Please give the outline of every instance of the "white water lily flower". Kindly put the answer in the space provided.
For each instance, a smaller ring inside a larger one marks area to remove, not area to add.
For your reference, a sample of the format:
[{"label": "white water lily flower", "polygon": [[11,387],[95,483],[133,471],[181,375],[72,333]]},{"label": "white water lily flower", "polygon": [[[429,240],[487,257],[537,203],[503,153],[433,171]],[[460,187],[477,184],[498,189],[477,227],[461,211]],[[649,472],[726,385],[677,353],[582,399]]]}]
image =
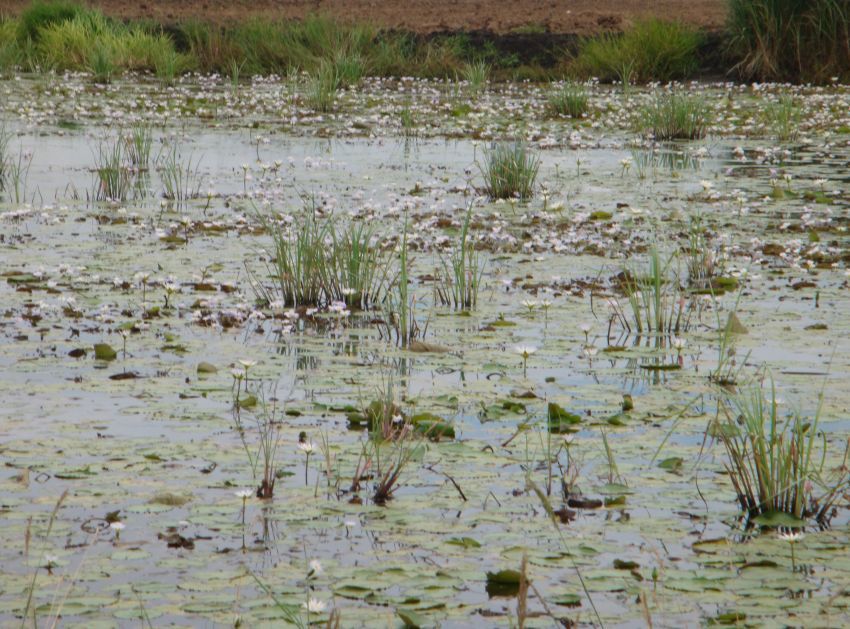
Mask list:
[{"label": "white water lily flower", "polygon": [[681,350],[685,347],[686,343],[685,339],[677,337],[673,337],[671,341],[672,347],[677,350]]},{"label": "white water lily flower", "polygon": [[322,613],[326,609],[327,605],[326,603],[317,599],[310,597],[306,603],[302,603],[302,607],[311,613]]},{"label": "white water lily flower", "polygon": [[791,532],[787,532],[778,534],[779,539],[790,543],[794,543],[801,540],[805,537],[804,533],[796,531]]},{"label": "white water lily flower", "polygon": [[235,492],[235,496],[242,499],[246,499],[250,497],[254,494],[253,490],[249,489],[243,489]]},{"label": "white water lily flower", "polygon": [[313,558],[308,565],[310,574],[314,575],[318,575],[323,573],[323,568],[319,560]]},{"label": "white water lily flower", "polygon": [[110,528],[114,531],[119,532],[125,529],[126,525],[123,522],[118,521],[110,523]]},{"label": "white water lily flower", "polygon": [[241,359],[238,361],[246,370],[256,365],[257,363],[256,361],[245,359]]},{"label": "white water lily flower", "polygon": [[519,345],[514,348],[516,352],[526,359],[537,351],[537,347],[532,346]]},{"label": "white water lily flower", "polygon": [[307,454],[309,454],[313,452],[315,448],[313,443],[308,441],[298,442],[298,448]]}]

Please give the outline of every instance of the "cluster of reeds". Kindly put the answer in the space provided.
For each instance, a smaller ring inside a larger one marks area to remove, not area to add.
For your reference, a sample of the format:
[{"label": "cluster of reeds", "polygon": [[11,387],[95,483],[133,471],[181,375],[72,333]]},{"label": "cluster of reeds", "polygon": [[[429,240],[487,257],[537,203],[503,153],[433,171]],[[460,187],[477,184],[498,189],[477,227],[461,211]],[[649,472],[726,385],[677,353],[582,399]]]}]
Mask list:
[{"label": "cluster of reeds", "polygon": [[470,207],[467,212],[459,235],[449,255],[441,257],[442,273],[436,286],[437,298],[443,305],[450,305],[457,310],[472,310],[476,308],[484,269],[484,263],[470,238],[469,231],[472,214]]},{"label": "cluster of reeds", "polygon": [[324,60],[308,79],[306,89],[306,101],[309,107],[318,112],[328,112],[332,110],[335,102],[337,92],[340,86],[340,78],[334,64]]},{"label": "cluster of reeds", "polygon": [[656,141],[666,141],[680,139],[699,139],[705,136],[709,122],[708,109],[705,103],[696,97],[686,95],[675,92],[667,92],[658,96],[647,106],[641,112],[640,123],[643,131],[652,135]]},{"label": "cluster of reeds", "polygon": [[288,307],[326,307],[333,302],[343,302],[351,309],[370,309],[384,302],[389,287],[395,280],[390,259],[377,245],[372,228],[362,223],[352,223],[343,227],[332,218],[322,219],[309,209],[287,228],[283,228],[270,216],[260,216],[265,228],[272,238],[273,258],[267,269],[272,285],[268,288],[261,280],[252,282],[259,297],[268,303],[279,302]]},{"label": "cluster of reeds", "polygon": [[126,146],[121,138],[114,138],[110,140],[103,141],[99,144],[95,158],[96,187],[94,197],[98,201],[108,201],[125,202],[132,187],[133,173],[128,163]]},{"label": "cluster of reeds", "polygon": [[848,484],[847,453],[845,448],[843,463],[831,474],[826,471],[827,438],[818,428],[822,398],[814,417],[808,421],[795,412],[782,415],[772,380],[768,391],[761,385],[728,396],[725,405],[725,418],[715,433],[725,447],[728,457],[726,467],[736,492],[741,508],[751,521],[759,522],[758,517],[778,513],[786,514],[801,521],[811,518],[821,523],[826,523],[836,501]]},{"label": "cluster of reeds", "polygon": [[738,61],[735,67],[744,78],[761,80],[791,80],[824,83],[835,77],[850,77],[850,4],[844,0],[730,0],[728,4],[727,30],[729,51]]},{"label": "cluster of reeds", "polygon": [[793,141],[797,137],[802,119],[802,110],[793,97],[788,95],[781,95],[777,101],[768,105],[764,110],[765,121],[772,132],[779,141]]},{"label": "cluster of reeds", "polygon": [[547,107],[551,115],[560,116],[567,116],[574,119],[580,119],[589,112],[589,96],[587,90],[583,85],[571,82],[567,82],[559,87],[559,89],[549,97]]},{"label": "cluster of reeds", "polygon": [[705,291],[712,289],[712,280],[718,275],[719,257],[718,253],[712,245],[706,229],[700,216],[693,216],[690,221],[688,233],[688,243],[685,253],[685,261],[688,277],[688,285],[698,291]]},{"label": "cluster of reeds", "polygon": [[176,144],[173,144],[161,153],[157,162],[157,168],[163,187],[162,197],[169,201],[178,209],[184,209],[190,200],[200,198],[200,191],[203,181],[203,177],[200,171],[200,158],[193,162],[191,155],[187,158],[183,158],[179,148]]},{"label": "cluster of reeds", "polygon": [[386,295],[384,314],[389,334],[400,347],[406,348],[410,346],[411,342],[424,337],[427,332],[428,322],[421,327],[417,315],[417,296],[410,288],[408,250],[407,224],[406,221],[398,251],[398,273],[396,281],[392,283]]},{"label": "cluster of reeds", "polygon": [[483,165],[479,165],[484,180],[486,193],[493,199],[517,199],[521,201],[525,201],[533,197],[535,184],[540,165],[539,157],[524,143],[519,141],[511,143],[496,143],[485,151]]},{"label": "cluster of reeds", "polygon": [[686,330],[690,325],[691,305],[672,266],[675,256],[671,255],[664,261],[656,248],[651,248],[647,269],[643,270],[636,267],[626,268],[621,275],[621,288],[625,295],[627,307],[622,306],[618,300],[610,300],[612,310],[611,324],[617,323],[627,332],[637,334],[677,334]]},{"label": "cluster of reeds", "polygon": [[481,91],[485,88],[490,76],[491,66],[483,60],[478,60],[466,63],[463,67],[460,75],[472,91],[476,93]]}]

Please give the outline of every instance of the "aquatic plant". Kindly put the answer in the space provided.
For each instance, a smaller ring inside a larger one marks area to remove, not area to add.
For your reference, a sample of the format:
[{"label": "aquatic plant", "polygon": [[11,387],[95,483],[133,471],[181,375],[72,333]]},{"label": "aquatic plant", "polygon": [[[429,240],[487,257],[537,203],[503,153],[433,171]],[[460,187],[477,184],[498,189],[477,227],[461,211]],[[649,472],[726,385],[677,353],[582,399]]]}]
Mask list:
[{"label": "aquatic plant", "polygon": [[[827,523],[834,505],[850,479],[844,464],[830,474],[826,473],[827,439],[818,429],[823,397],[822,391],[815,416],[808,421],[793,411],[781,417],[775,386],[771,378],[769,392],[762,386],[756,385],[727,397],[723,408],[725,417],[713,432],[725,447],[728,457],[726,467],[742,510],[748,516],[748,523],[770,525],[771,521],[779,522],[773,526],[794,526],[794,522],[776,518],[774,514],[785,514],[792,517],[801,527],[809,517],[820,523]],[[844,455],[846,461],[850,444],[848,440]]]},{"label": "aquatic plant", "polygon": [[17,157],[7,156],[3,170],[5,177],[5,185],[7,192],[10,192],[14,202],[18,204],[25,202],[27,194],[28,178],[33,159],[33,152],[25,151],[22,145],[19,149]]},{"label": "aquatic plant", "polygon": [[552,115],[561,116],[567,116],[574,119],[582,118],[589,110],[589,97],[586,88],[580,84],[569,82],[560,86],[558,90],[549,97],[547,104],[547,108]]},{"label": "aquatic plant", "polygon": [[467,83],[472,91],[477,93],[484,89],[489,79],[491,69],[489,64],[482,60],[469,62],[464,65],[461,72],[461,76]]},{"label": "aquatic plant", "polygon": [[717,300],[712,292],[712,299],[716,316],[716,328],[718,351],[717,364],[708,376],[711,381],[723,387],[733,388],[737,385],[741,371],[749,358],[749,352],[739,361],[737,355],[736,338],[739,334],[746,333],[746,329],[740,322],[737,315],[738,307],[743,294],[743,286],[738,291],[734,304],[726,314],[725,318]]},{"label": "aquatic plant", "polygon": [[343,302],[349,307],[364,310],[375,306],[383,300],[389,283],[394,279],[391,275],[391,262],[387,254],[383,253],[375,240],[374,229],[365,223],[351,223],[343,230],[329,220],[327,231],[332,243],[330,249],[325,249],[328,259],[329,275],[324,289],[329,300]]},{"label": "aquatic plant", "polygon": [[140,122],[133,124],[123,137],[125,146],[127,159],[131,165],[138,169],[144,169],[148,167],[153,141],[153,131],[151,125]]},{"label": "aquatic plant", "polygon": [[332,110],[335,102],[337,90],[341,86],[335,65],[331,62],[323,61],[315,72],[308,78],[305,95],[308,106],[318,112],[328,112]]},{"label": "aquatic plant", "polygon": [[267,233],[271,236],[273,248],[272,252],[273,258],[268,268],[269,276],[273,283],[272,292],[265,290],[261,282],[254,282],[255,291],[269,303],[277,301],[288,307],[311,306],[324,306],[328,299],[326,291],[328,277],[334,276],[326,251],[326,242],[329,238],[330,223],[317,218],[314,212],[308,210],[300,217],[295,219],[289,231],[285,231],[273,220],[273,216],[259,215]]},{"label": "aquatic plant", "polygon": [[706,291],[712,287],[712,282],[719,273],[719,254],[712,245],[707,230],[704,226],[702,216],[695,215],[690,218],[688,233],[688,242],[685,252],[685,263],[687,270],[689,286],[700,291]]},{"label": "aquatic plant", "polygon": [[405,137],[413,137],[417,134],[415,119],[411,110],[410,107],[405,107],[399,111],[398,117],[402,132]]},{"label": "aquatic plant", "polygon": [[396,343],[403,348],[408,348],[412,341],[425,337],[428,325],[426,321],[425,327],[420,327],[416,316],[417,306],[416,294],[410,291],[408,249],[407,223],[405,222],[400,244],[398,248],[398,267],[399,271],[395,282],[390,286],[384,304],[386,324],[390,336],[394,338]]},{"label": "aquatic plant", "polygon": [[133,175],[127,163],[127,151],[126,144],[123,138],[118,137],[105,140],[99,143],[95,157],[95,166],[96,184],[94,198],[98,201],[108,201],[125,202],[132,185]]},{"label": "aquatic plant", "polygon": [[780,141],[793,141],[798,135],[803,113],[793,97],[789,95],[782,95],[776,102],[770,104],[764,108],[764,115],[766,123],[771,130]]},{"label": "aquatic plant", "polygon": [[485,190],[492,199],[509,199],[516,198],[522,201],[530,199],[534,193],[534,187],[540,164],[539,158],[523,143],[518,141],[513,143],[497,143],[491,146],[489,150],[485,151],[483,166],[479,165],[485,184]]},{"label": "aquatic plant", "polygon": [[[408,431],[405,435],[394,440],[391,445],[385,446],[378,442],[374,443],[374,456],[376,475],[376,481],[372,498],[375,504],[382,505],[391,499],[398,488],[402,473],[412,461],[421,456],[423,447],[417,443],[413,435],[412,431]],[[391,448],[390,454],[382,459],[381,452],[384,447]]]},{"label": "aquatic plant", "polygon": [[628,311],[620,305],[619,301],[613,299],[609,301],[612,312],[610,324],[618,323],[628,332],[638,334],[676,334],[688,329],[690,322],[690,313],[689,302],[681,289],[679,281],[672,271],[672,255],[664,262],[657,249],[653,247],[650,251],[647,270],[642,271],[636,267],[626,267],[620,276],[621,280],[621,287],[625,294],[628,306]]},{"label": "aquatic plant", "polygon": [[[241,412],[252,412],[247,408],[257,408],[257,396],[249,391],[247,377],[244,378],[244,386],[245,398],[240,397],[243,381],[242,377],[234,377],[236,389],[233,410],[234,423],[250,465],[254,479],[260,483],[256,490],[257,497],[263,499],[273,498],[277,468],[276,458],[281,439],[281,422],[277,415],[277,402],[274,393],[270,396],[272,402],[268,403],[264,394],[260,390],[259,411],[252,413],[256,430],[256,445],[252,447],[250,434]],[[260,464],[262,473],[260,478]]]},{"label": "aquatic plant", "polygon": [[441,256],[442,273],[436,286],[438,300],[445,305],[450,305],[459,310],[473,310],[477,307],[478,295],[485,266],[469,235],[469,229],[472,216],[471,206],[467,211],[461,230],[449,256]]},{"label": "aquatic plant", "polygon": [[5,121],[0,121],[0,191],[5,190],[7,172],[9,167],[8,164],[9,157],[8,152],[9,143],[11,139],[11,134],[7,129]]},{"label": "aquatic plant", "polygon": [[790,80],[816,82],[826,82],[834,76],[848,76],[850,72],[850,3],[840,0],[729,0],[727,16],[728,52],[739,61],[734,67],[744,78],[763,80]]},{"label": "aquatic plant", "polygon": [[696,97],[674,92],[666,92],[655,97],[653,102],[642,110],[640,116],[640,126],[643,131],[652,135],[656,141],[666,141],[678,139],[686,139],[690,140],[703,138],[706,133],[708,122],[708,109],[704,101]]},{"label": "aquatic plant", "polygon": [[184,161],[177,144],[172,144],[158,158],[157,168],[163,187],[163,198],[174,203],[178,209],[184,208],[189,200],[200,198],[200,189],[203,183],[203,177],[200,171],[200,158],[193,163],[191,155]]},{"label": "aquatic plant", "polygon": [[698,68],[698,52],[703,37],[697,29],[679,22],[651,18],[637,21],[632,27],[621,34],[612,33],[586,39],[582,43],[578,54],[571,64],[572,69],[581,76],[596,77],[603,81],[619,80],[626,84],[632,81],[668,81],[685,78],[693,74]]}]

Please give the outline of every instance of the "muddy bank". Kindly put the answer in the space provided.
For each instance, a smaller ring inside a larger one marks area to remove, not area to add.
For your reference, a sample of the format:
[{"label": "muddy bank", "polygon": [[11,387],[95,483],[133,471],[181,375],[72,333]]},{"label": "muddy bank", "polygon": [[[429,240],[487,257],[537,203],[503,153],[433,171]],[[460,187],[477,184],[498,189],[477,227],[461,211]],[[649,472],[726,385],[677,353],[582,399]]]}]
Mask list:
[{"label": "muddy bank", "polygon": [[[488,31],[498,34],[522,32],[589,35],[626,29],[635,19],[643,17],[677,18],[688,24],[709,30],[721,28],[725,17],[725,0],[712,0],[696,3],[679,0],[650,1],[646,0],[578,0],[542,2],[523,0],[507,3],[494,0],[420,0],[412,3],[387,0],[147,0],[140,2],[125,0],[96,0],[82,3],[100,9],[108,15],[122,19],[150,19],[165,23],[194,19],[226,23],[253,17],[281,19],[300,19],[311,13],[325,13],[345,20],[373,22],[385,28],[403,30],[424,34],[447,31]],[[11,15],[18,14],[30,4],[30,0],[6,0],[2,10]]]}]

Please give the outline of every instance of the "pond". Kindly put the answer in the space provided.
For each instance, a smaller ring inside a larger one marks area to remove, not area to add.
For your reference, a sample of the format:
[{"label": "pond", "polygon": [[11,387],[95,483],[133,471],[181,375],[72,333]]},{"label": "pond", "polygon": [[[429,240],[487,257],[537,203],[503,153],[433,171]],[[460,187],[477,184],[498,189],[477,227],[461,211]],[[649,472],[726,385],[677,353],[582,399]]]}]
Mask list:
[{"label": "pond", "polygon": [[[71,627],[323,624],[331,618],[346,626],[492,626],[733,624],[831,626],[846,623],[849,579],[846,458],[848,393],[850,167],[850,89],[696,83],[678,87],[705,102],[712,116],[705,139],[657,144],[638,131],[642,110],[665,87],[621,88],[589,84],[590,113],[578,120],[548,115],[546,84],[493,84],[480,91],[452,81],[372,80],[340,93],[332,113],[317,114],[305,106],[299,77],[259,79],[236,86],[218,77],[190,76],[169,87],[138,76],[105,86],[70,75],[0,81],[5,161],[0,202],[0,370],[0,461],[0,624],[58,622]],[[812,436],[811,495],[834,489],[832,508],[797,539],[785,528],[745,527],[723,436],[746,401],[764,398],[783,424],[799,416]],[[306,225],[319,229],[322,250],[349,226],[361,226],[384,274],[370,309],[344,303],[292,304],[278,290],[274,233],[284,243]],[[483,179],[494,141],[519,141],[540,163],[532,198],[491,200]],[[442,297],[453,259],[464,242],[481,278],[474,303],[455,308]],[[791,134],[766,112],[784,95],[793,97],[798,114]],[[629,306],[650,291],[642,278],[654,259],[661,267],[655,305]],[[265,459],[272,456],[273,496],[261,498]],[[649,312],[669,317],[660,329],[637,329]],[[409,344],[400,340],[398,318],[415,322]],[[402,298],[407,319],[390,306]]]}]

